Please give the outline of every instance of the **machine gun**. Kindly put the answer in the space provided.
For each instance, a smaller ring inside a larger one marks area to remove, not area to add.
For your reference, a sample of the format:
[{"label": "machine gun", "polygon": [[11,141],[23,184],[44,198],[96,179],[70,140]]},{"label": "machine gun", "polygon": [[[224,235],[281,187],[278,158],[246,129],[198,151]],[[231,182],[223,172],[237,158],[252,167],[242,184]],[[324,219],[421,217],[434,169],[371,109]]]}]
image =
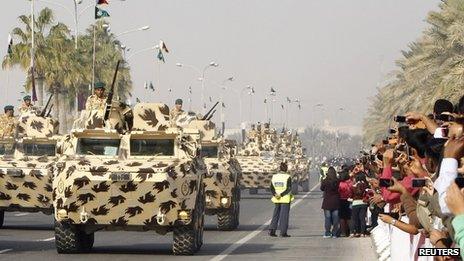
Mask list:
[{"label": "machine gun", "polygon": [[114,89],[116,81],[118,70],[119,70],[120,60],[118,60],[113,78],[112,84],[106,101],[104,118],[104,122],[109,119],[110,114],[111,110],[113,97],[114,93]]},{"label": "machine gun", "polygon": [[[51,100],[53,96],[53,92],[49,97],[47,102],[45,106],[41,112],[40,115],[40,117],[46,117],[47,109],[50,104]],[[53,107],[53,104],[52,105]],[[47,116],[48,118],[48,115]]]},{"label": "machine gun", "polygon": [[218,102],[220,101],[216,102],[210,110],[205,114],[201,120],[207,120],[211,119],[214,114],[215,110],[214,111],[215,107],[220,103]]},{"label": "machine gun", "polygon": [[212,111],[212,112],[206,120],[208,120],[209,121],[214,115],[217,110],[216,110]]},{"label": "machine gun", "polygon": [[49,109],[48,112],[45,117],[49,117],[50,115],[54,104],[52,104]]}]

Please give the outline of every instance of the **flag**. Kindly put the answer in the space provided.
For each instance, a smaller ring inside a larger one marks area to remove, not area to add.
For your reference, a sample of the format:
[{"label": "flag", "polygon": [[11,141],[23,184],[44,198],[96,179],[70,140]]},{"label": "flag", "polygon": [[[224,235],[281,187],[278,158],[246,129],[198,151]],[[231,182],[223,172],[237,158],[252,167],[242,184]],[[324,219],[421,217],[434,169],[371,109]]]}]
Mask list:
[{"label": "flag", "polygon": [[189,88],[189,93],[192,94],[192,89],[190,85],[189,87],[188,90]]},{"label": "flag", "polygon": [[103,17],[110,17],[109,13],[108,12],[104,10],[99,8],[96,5],[95,10],[95,19],[99,19]]},{"label": "flag", "polygon": [[147,89],[148,89],[148,84],[145,80],[144,84],[144,88]]},{"label": "flag", "polygon": [[97,4],[96,2],[97,5],[107,4],[108,6],[108,3],[109,5],[108,0],[97,0]]},{"label": "flag", "polygon": [[301,104],[298,104],[298,109],[301,110]]},{"label": "flag", "polygon": [[264,103],[267,103],[267,98],[265,98],[264,101]]},{"label": "flag", "polygon": [[169,87],[168,92],[171,93],[172,91],[171,87],[170,89]]},{"label": "flag", "polygon": [[284,105],[282,104],[281,103],[281,108],[284,109]]},{"label": "flag", "polygon": [[226,103],[222,102],[222,107],[225,108],[226,108],[225,104]]},{"label": "flag", "polygon": [[287,102],[291,103],[291,101],[289,97],[286,97],[287,101]]},{"label": "flag", "polygon": [[12,38],[10,33],[8,36],[8,45],[7,52],[10,57],[12,54],[13,39]]},{"label": "flag", "polygon": [[156,91],[155,90],[154,86],[152,82],[151,81],[149,87],[152,91]]},{"label": "flag", "polygon": [[159,48],[167,53],[169,53],[169,50],[168,50],[166,45],[164,41],[162,40],[160,40],[159,44]]},{"label": "flag", "polygon": [[157,56],[158,59],[164,63],[165,63],[164,55],[163,54],[161,50],[159,50]]},{"label": "flag", "polygon": [[272,86],[270,89],[270,95],[276,95],[276,92],[274,88]]}]

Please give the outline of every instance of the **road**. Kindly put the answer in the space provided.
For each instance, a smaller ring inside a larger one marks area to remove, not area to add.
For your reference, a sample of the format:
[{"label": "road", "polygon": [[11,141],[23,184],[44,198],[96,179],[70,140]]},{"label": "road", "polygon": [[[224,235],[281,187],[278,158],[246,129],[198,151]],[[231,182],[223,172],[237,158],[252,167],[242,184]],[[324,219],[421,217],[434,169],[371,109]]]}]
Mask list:
[{"label": "road", "polygon": [[283,260],[376,260],[369,238],[354,238],[323,239],[323,215],[320,209],[322,196],[314,173],[311,178],[311,192],[307,193],[300,192],[292,206],[289,233],[292,238],[272,238],[267,235],[267,225],[271,216],[273,206],[269,199],[270,195],[263,191],[256,195],[249,195],[247,191],[242,192],[240,228],[235,231],[227,232],[217,231],[215,217],[209,215],[206,219],[206,228],[203,247],[195,256],[185,257],[172,255],[171,250],[172,234],[161,236],[151,232],[95,232],[95,244],[92,252],[88,254],[68,255],[57,255],[54,244],[53,217],[37,213],[23,213],[13,212],[5,214],[5,226],[0,231],[0,260],[96,260],[100,261],[107,260],[113,261],[134,259],[141,260],[152,260],[158,258],[165,260]]}]

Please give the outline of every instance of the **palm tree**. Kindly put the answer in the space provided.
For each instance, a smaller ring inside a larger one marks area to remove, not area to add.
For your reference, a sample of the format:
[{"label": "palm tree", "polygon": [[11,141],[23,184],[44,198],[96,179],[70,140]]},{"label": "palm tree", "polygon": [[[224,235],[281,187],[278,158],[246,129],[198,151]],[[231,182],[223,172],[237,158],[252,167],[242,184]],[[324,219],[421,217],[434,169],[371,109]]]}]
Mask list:
[{"label": "palm tree", "polygon": [[[52,10],[48,8],[45,8],[40,11],[34,22],[35,30],[34,37],[35,35],[35,52],[34,56],[35,60],[35,67],[38,97],[38,104],[43,106],[44,82],[45,68],[48,61],[48,54],[50,51],[46,41],[48,31],[52,25],[54,18]],[[31,16],[22,15],[18,17],[22,24],[23,28],[19,27],[13,28],[12,35],[20,41],[12,47],[12,55],[9,57],[5,57],[2,64],[3,69],[16,65],[27,72],[30,68],[31,54],[30,56],[32,34],[30,24]],[[31,87],[31,81],[29,80],[25,86],[28,91]]]}]

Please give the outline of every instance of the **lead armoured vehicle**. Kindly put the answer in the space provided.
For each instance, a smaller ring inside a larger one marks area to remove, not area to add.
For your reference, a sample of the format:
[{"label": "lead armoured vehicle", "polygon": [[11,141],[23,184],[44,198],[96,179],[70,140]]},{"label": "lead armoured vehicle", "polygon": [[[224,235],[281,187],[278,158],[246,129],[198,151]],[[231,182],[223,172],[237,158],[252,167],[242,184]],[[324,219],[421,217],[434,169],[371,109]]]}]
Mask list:
[{"label": "lead armoured vehicle", "polygon": [[206,200],[206,214],[211,215],[217,215],[219,230],[233,230],[237,228],[239,224],[240,198],[240,191],[239,182],[241,174],[240,166],[234,155],[234,151],[235,147],[233,141],[227,141],[223,138],[218,136],[214,123],[208,120],[192,120],[189,125],[190,128],[198,129],[201,134],[201,154],[207,166],[208,171],[204,179]]},{"label": "lead armoured vehicle", "polygon": [[[53,186],[55,217],[55,240],[58,253],[76,253],[90,250],[93,245],[95,232],[103,229],[110,230],[143,231],[151,230],[163,235],[173,231],[173,253],[177,255],[188,255],[197,252],[203,243],[204,209],[204,191],[203,178],[206,172],[206,168],[199,154],[199,130],[171,126],[169,116],[169,108],[163,104],[138,103],[132,113],[126,108],[113,104],[109,118],[100,111],[89,111],[81,123],[83,127],[76,126],[63,142],[63,155],[57,164]],[[132,121],[126,121],[129,114],[133,114]]]},{"label": "lead armoured vehicle", "polygon": [[3,224],[5,211],[36,212],[42,212],[46,214],[51,214],[53,210],[52,201],[52,178],[53,166],[57,158],[57,145],[61,137],[57,135],[58,129],[58,123],[50,117],[45,115],[46,107],[41,114],[34,111],[28,111],[20,115],[15,126],[15,130],[13,135],[0,138],[0,228]]}]

